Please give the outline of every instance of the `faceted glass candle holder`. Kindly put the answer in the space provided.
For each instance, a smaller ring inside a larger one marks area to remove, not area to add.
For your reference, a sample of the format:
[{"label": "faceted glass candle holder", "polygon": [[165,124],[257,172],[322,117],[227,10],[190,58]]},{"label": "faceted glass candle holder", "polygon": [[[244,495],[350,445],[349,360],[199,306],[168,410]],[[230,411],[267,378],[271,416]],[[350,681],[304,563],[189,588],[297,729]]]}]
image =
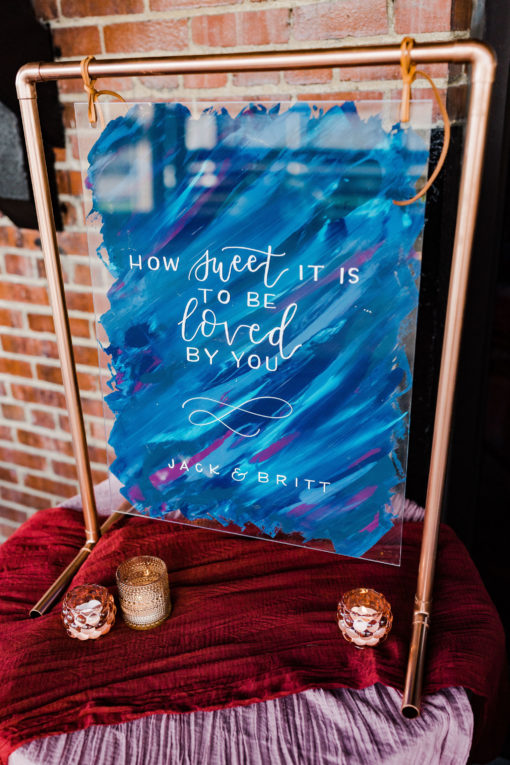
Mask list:
[{"label": "faceted glass candle holder", "polygon": [[338,625],[345,639],[359,648],[372,647],[385,640],[391,630],[393,618],[390,605],[381,593],[365,588],[358,588],[345,593],[338,604],[337,617]]},{"label": "faceted glass candle holder", "polygon": [[105,587],[98,585],[78,585],[70,590],[65,596],[62,606],[62,619],[66,630],[69,636],[80,640],[95,639],[109,632],[115,621],[116,609],[113,597]]},{"label": "faceted glass candle holder", "polygon": [[154,628],[160,624],[169,616],[171,608],[168,575],[165,562],[159,558],[151,556],[140,556],[124,561],[119,567],[116,574],[120,604],[124,619],[127,625],[132,628],[142,630]]}]

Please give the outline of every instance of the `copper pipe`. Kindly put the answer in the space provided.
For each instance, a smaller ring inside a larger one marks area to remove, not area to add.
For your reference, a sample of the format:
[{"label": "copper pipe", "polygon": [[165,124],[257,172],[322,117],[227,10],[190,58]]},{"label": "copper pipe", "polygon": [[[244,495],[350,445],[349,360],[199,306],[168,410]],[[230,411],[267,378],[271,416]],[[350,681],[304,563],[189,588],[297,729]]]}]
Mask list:
[{"label": "copper pipe", "polygon": [[[495,66],[494,54],[484,44],[474,41],[458,41],[419,43],[413,47],[413,61],[417,64],[445,62],[471,64],[473,85],[470,102],[448,305],[435,419],[434,434],[411,644],[402,709],[404,716],[414,716],[419,713],[427,629],[430,616],[430,606],[452,406],[470,255],[479,190],[491,87]],[[120,59],[94,61],[88,66],[91,77],[227,72],[304,68],[322,68],[400,63],[400,46],[391,45],[352,48],[193,56]],[[65,313],[62,284],[54,265],[56,257],[55,232],[46,180],[41,191],[41,182],[46,176],[39,129],[34,132],[33,124],[38,124],[37,109],[34,99],[34,82],[81,77],[79,61],[27,64],[18,71],[17,83],[18,97],[34,105],[25,109],[27,149],[31,142],[38,142],[39,150],[32,149],[31,169],[40,222],[46,229],[42,238],[45,257],[53,265],[48,274],[54,292],[60,292],[60,302]],[[82,420],[76,414],[79,398],[75,374],[67,385],[76,389],[71,402],[76,427],[72,434],[77,456],[85,439]],[[64,338],[60,344],[64,367],[73,364],[70,343],[65,340],[64,319],[59,317],[59,332]],[[90,471],[80,479],[80,489],[92,494]]]},{"label": "copper pipe", "polygon": [[[88,541],[79,551],[75,557],[30,611],[30,616],[35,617],[40,616],[48,612],[60,598],[62,594],[75,574],[81,566],[92,550],[97,542],[93,541]],[[111,527],[116,522],[124,515],[120,512],[113,512],[102,525],[100,529],[100,534],[104,535]]]},{"label": "copper pipe", "polygon": [[[89,72],[92,78],[131,76],[271,70],[286,70],[298,68],[322,68],[384,64],[400,64],[400,45],[382,45],[351,48],[246,53],[236,54],[232,53],[197,56],[159,57],[144,57],[95,60],[89,64]],[[476,59],[482,65],[490,67],[489,61],[480,61],[480,49],[487,50],[482,44],[474,41],[459,40],[435,43],[417,43],[413,48],[413,61],[418,64],[445,62],[471,63]],[[23,97],[24,89],[31,83],[62,79],[81,78],[80,61],[55,62],[27,64],[19,70],[17,80],[18,96]]]},{"label": "copper pipe", "polygon": [[82,503],[87,542],[95,542],[99,537],[98,523],[80,398],[72,347],[72,343],[67,310],[50,192],[34,84],[30,87],[31,97],[25,95],[19,100],[36,209],[49,292],[55,326],[55,331],[61,366],[63,382],[69,415],[70,427]]},{"label": "copper pipe", "polygon": [[419,715],[426,638],[429,622],[445,472],[447,463],[450,430],[470,262],[480,188],[491,93],[496,64],[495,55],[487,48],[479,43],[472,53],[471,90],[459,193],[458,207],[441,362],[434,422],[434,428],[423,532],[411,642],[401,713],[408,717]]}]

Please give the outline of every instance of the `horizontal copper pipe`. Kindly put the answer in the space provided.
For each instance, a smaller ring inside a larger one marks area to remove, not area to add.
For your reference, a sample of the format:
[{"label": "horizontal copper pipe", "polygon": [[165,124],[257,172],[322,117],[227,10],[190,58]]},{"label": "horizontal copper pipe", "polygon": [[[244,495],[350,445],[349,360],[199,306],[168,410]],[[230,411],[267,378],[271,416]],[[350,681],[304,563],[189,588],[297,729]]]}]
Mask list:
[{"label": "horizontal copper pipe", "polygon": [[[156,57],[141,57],[121,59],[102,59],[90,62],[89,71],[92,78],[110,77],[253,71],[264,70],[281,70],[378,65],[400,63],[400,47],[396,45],[382,45],[351,48],[244,53],[240,54],[229,53],[198,56]],[[412,51],[413,59],[417,64],[438,63],[477,63],[477,77],[490,79],[492,70],[492,54],[484,44],[474,41],[459,40],[435,43],[416,43]],[[30,83],[73,78],[81,78],[80,61],[61,61],[63,62],[28,63],[19,70],[16,82],[19,98],[31,98]]]}]

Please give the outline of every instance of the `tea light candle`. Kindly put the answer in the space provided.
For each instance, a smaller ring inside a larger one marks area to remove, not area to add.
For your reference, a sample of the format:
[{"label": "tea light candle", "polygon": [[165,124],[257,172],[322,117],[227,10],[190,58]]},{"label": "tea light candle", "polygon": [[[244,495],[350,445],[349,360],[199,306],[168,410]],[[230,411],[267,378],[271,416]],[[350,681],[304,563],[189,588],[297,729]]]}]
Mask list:
[{"label": "tea light candle", "polygon": [[95,639],[109,632],[115,620],[116,608],[113,597],[105,587],[98,585],[78,585],[70,590],[65,596],[62,606],[62,619],[66,630],[69,636],[80,640]]},{"label": "tea light candle", "polygon": [[385,640],[391,629],[393,619],[390,605],[386,600],[383,595],[373,590],[365,588],[359,588],[345,593],[338,604],[337,617],[338,625],[345,639],[359,648],[372,647]]},{"label": "tea light candle", "polygon": [[171,610],[168,576],[165,562],[159,558],[152,556],[139,556],[134,558],[126,560],[118,567],[116,575],[120,604],[124,619],[127,625],[132,628],[141,630],[150,629],[159,625],[167,618]]}]

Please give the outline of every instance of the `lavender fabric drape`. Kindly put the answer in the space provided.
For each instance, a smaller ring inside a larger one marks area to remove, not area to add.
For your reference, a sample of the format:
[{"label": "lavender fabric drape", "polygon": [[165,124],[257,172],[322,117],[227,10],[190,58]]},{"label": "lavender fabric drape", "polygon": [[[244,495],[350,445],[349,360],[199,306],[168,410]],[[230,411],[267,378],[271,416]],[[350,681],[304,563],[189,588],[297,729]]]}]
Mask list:
[{"label": "lavender fabric drape", "polygon": [[398,765],[463,765],[467,761],[473,729],[473,716],[465,691],[460,688],[447,689],[424,699],[422,715],[415,720],[405,720],[400,713],[400,694],[393,689],[379,684],[363,690],[340,689],[336,691],[312,690],[261,703],[210,712],[197,712],[185,715],[153,715],[120,725],[94,726],[82,731],[36,740],[16,750],[9,758],[9,765],[90,765],[245,765]]}]

